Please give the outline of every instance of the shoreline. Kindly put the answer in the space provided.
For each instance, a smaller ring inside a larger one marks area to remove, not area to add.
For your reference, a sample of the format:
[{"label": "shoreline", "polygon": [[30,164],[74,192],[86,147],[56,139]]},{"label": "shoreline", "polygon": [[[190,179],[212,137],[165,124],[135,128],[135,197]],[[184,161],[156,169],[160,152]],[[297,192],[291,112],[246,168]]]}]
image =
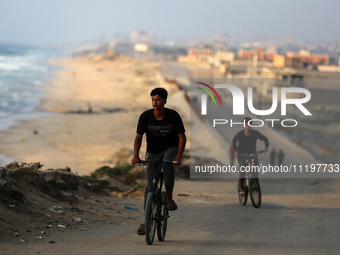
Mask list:
[{"label": "shoreline", "polygon": [[[69,166],[75,174],[89,174],[104,165],[114,166],[119,160],[117,154],[123,149],[132,150],[137,122],[140,112],[150,108],[149,90],[158,86],[165,87],[169,93],[169,103],[166,105],[179,111],[188,126],[187,130],[189,134],[189,106],[182,103],[184,95],[176,86],[166,83],[160,74],[161,64],[144,62],[136,59],[122,58],[111,61],[105,60],[95,60],[85,57],[79,58],[68,58],[54,59],[49,62],[61,66],[52,76],[48,86],[44,88],[45,94],[36,110],[38,112],[45,112],[47,116],[30,119],[23,119],[7,130],[1,131],[0,144],[1,142],[0,154],[11,159],[15,159],[20,162],[41,162],[45,169]],[[141,156],[146,152],[143,145],[141,152]],[[124,163],[130,163],[129,157]],[[91,106],[92,113],[88,113]]]},{"label": "shoreline", "polygon": [[[0,139],[4,134],[4,132],[11,130],[14,126],[22,125],[23,121],[37,119],[55,114],[52,112],[39,109],[42,103],[43,98],[47,95],[45,91],[46,87],[50,86],[49,82],[53,79],[56,72],[61,70],[61,66],[50,63],[48,57],[42,61],[42,65],[39,61],[39,67],[46,69],[47,72],[42,73],[40,77],[34,72],[35,78],[36,78],[33,83],[31,82],[30,86],[33,86],[36,93],[32,95],[36,101],[30,99],[29,102],[24,103],[25,107],[18,110],[13,110],[8,113],[1,116],[0,131]],[[9,156],[5,153],[0,154],[0,164],[5,165],[18,160],[18,158]],[[37,89],[35,86],[36,82],[38,84],[44,84],[39,86],[41,88]],[[3,151],[3,150],[0,146],[0,150]],[[17,93],[14,90],[13,93]],[[30,77],[27,78],[30,79]]]}]

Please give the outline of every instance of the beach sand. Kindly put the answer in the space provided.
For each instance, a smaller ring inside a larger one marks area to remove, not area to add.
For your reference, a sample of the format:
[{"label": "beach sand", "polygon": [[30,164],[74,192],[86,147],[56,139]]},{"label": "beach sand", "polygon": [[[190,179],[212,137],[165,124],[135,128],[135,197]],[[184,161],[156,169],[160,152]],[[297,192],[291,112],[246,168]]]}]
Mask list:
[{"label": "beach sand", "polygon": [[[121,57],[113,61],[103,59],[97,60],[85,57],[56,59],[50,61],[54,64],[64,67],[55,74],[46,90],[46,95],[37,110],[52,112],[51,116],[21,121],[21,123],[2,133],[0,137],[0,153],[15,159],[20,162],[40,162],[44,165],[43,169],[56,168],[68,166],[75,173],[85,175],[104,165],[115,165],[120,158],[114,157],[123,150],[132,152],[138,117],[145,110],[151,108],[150,91],[156,87],[163,87],[167,89],[169,94],[167,107],[177,110],[183,118],[188,140],[186,149],[190,149],[190,118],[189,103],[185,100],[184,93],[176,85],[165,82],[160,72],[162,66],[158,64],[145,62]],[[141,149],[140,157],[143,158],[145,153],[145,139]],[[126,163],[131,162],[129,157]]]}]

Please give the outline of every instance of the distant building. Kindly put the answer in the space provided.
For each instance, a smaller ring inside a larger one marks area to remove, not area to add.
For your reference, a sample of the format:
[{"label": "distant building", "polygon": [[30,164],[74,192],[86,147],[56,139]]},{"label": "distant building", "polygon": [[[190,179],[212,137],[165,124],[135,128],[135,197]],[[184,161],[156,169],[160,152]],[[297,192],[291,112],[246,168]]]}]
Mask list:
[{"label": "distant building", "polygon": [[235,59],[235,53],[226,51],[218,50],[215,54],[209,57],[208,58],[208,62],[211,66],[216,67],[220,67],[221,65],[233,63],[233,62]]},{"label": "distant building", "polygon": [[285,67],[289,67],[293,68],[300,69],[304,67],[304,63],[302,59],[298,57],[285,57]]},{"label": "distant building", "polygon": [[131,40],[133,44],[134,56],[138,58],[144,58],[149,56],[153,54],[152,49],[153,37],[151,33],[147,31],[143,30],[133,30],[131,34]]},{"label": "distant building", "polygon": [[274,67],[283,68],[285,65],[285,56],[283,55],[279,55],[275,54],[273,58],[273,65]]},{"label": "distant building", "polygon": [[301,50],[297,53],[292,52],[288,52],[285,56],[276,54],[275,51],[264,52],[262,48],[258,48],[252,51],[240,50],[238,53],[238,59],[248,60],[252,60],[268,62],[272,62],[274,67],[283,68],[283,67],[300,68],[307,68],[311,70],[317,70],[317,65],[328,65],[329,61],[328,55],[324,55],[312,54],[306,50]]},{"label": "distant building", "polygon": [[153,39],[153,37],[151,33],[147,31],[141,30],[133,30],[131,34],[131,39],[132,43],[145,43],[149,44],[152,43]]},{"label": "distant building", "polygon": [[208,62],[208,58],[212,56],[212,49],[206,48],[199,49],[195,48],[196,49],[189,49],[188,52],[187,56],[180,56],[176,59],[180,62],[189,62],[193,63],[202,62]]},{"label": "distant building", "polygon": [[300,52],[299,53],[289,52],[286,55],[287,60],[289,59],[293,61],[291,62],[300,62],[303,64],[311,64],[322,65],[326,65],[329,63],[329,59],[328,55],[322,55],[312,54],[308,51],[306,50],[300,50]]},{"label": "distant building", "polygon": [[238,53],[238,58],[241,59],[247,59],[252,60],[254,56],[258,56],[257,57],[258,60],[273,61],[273,59],[276,53],[271,51],[272,52],[264,52],[262,48],[257,48],[256,50],[248,51],[244,50],[240,50]]},{"label": "distant building", "polygon": [[340,72],[340,67],[335,65],[319,65],[318,67],[318,71],[323,72],[331,72],[329,73],[336,72]]},{"label": "distant building", "polygon": [[226,51],[222,51],[220,50],[216,52],[215,57],[221,61],[228,62],[233,62],[235,59],[235,54],[234,52]]},{"label": "distant building", "polygon": [[134,45],[134,50],[137,52],[146,52],[150,49],[149,48],[147,44],[144,44],[138,43]]}]

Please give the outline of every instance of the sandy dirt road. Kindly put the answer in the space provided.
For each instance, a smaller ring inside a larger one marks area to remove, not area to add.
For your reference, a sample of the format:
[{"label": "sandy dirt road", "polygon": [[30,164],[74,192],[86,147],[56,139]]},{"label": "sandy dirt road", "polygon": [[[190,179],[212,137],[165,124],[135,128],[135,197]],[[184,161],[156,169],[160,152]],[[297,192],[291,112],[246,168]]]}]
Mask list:
[{"label": "sandy dirt road", "polygon": [[153,245],[147,245],[144,236],[137,236],[136,229],[143,220],[142,199],[129,199],[125,200],[130,204],[139,208],[138,212],[134,210],[123,212],[131,216],[118,224],[97,225],[97,227],[83,231],[70,230],[53,234],[53,239],[56,243],[50,244],[47,239],[21,244],[2,244],[1,254],[339,254],[340,250],[339,238],[340,232],[338,226],[340,209],[339,188],[339,180],[303,180],[299,179],[275,180],[262,180],[263,200],[262,208],[256,209],[249,203],[245,206],[239,205],[235,189],[235,180],[215,181],[190,180],[186,181],[180,180],[176,182],[176,200],[180,208],[175,212],[171,212],[166,238],[164,242],[155,241]]}]

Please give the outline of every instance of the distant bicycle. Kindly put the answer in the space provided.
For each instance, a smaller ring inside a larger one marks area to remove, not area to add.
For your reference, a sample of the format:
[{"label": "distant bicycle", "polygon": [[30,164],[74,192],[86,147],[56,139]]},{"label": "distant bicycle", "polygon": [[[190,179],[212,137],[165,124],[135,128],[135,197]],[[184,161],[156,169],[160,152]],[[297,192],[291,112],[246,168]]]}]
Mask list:
[{"label": "distant bicycle", "polygon": [[[248,172],[246,172],[244,181],[243,185],[244,189],[244,196],[242,196],[238,191],[238,196],[240,204],[242,205],[246,205],[248,197],[248,193],[249,193],[251,200],[252,203],[255,208],[259,208],[261,205],[261,189],[259,181],[259,179],[253,177],[254,173]],[[254,159],[256,158],[257,154],[263,153],[265,151],[258,151],[258,152],[251,154],[242,153],[240,156],[246,158],[246,166],[254,166]]]},{"label": "distant bicycle", "polygon": [[157,235],[159,241],[164,241],[166,233],[167,227],[167,221],[170,216],[166,204],[166,192],[162,191],[163,183],[163,174],[160,165],[164,163],[171,164],[177,163],[173,161],[155,161],[153,162],[143,161],[135,165],[145,165],[149,163],[156,165],[155,169],[157,169],[154,174],[152,185],[148,190],[148,195],[146,200],[145,209],[145,231],[146,241],[148,245],[152,245],[154,240],[156,228],[157,226]]}]

